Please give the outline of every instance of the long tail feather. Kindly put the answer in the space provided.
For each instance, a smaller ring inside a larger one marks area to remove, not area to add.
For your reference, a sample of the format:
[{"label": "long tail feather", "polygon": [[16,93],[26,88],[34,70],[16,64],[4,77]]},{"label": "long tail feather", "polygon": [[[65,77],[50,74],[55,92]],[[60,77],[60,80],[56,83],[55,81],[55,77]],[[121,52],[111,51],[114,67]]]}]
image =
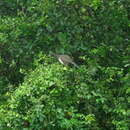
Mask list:
[{"label": "long tail feather", "polygon": [[71,63],[77,68],[79,68],[79,66],[74,62]]}]

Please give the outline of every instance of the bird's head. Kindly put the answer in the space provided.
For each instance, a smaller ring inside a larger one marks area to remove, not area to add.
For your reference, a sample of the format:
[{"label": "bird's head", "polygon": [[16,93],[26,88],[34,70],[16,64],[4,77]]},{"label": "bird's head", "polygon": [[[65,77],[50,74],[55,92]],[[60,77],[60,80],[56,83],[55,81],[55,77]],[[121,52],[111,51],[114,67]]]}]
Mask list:
[{"label": "bird's head", "polygon": [[53,53],[55,52],[49,52],[49,56],[59,57],[58,56],[60,55]]}]

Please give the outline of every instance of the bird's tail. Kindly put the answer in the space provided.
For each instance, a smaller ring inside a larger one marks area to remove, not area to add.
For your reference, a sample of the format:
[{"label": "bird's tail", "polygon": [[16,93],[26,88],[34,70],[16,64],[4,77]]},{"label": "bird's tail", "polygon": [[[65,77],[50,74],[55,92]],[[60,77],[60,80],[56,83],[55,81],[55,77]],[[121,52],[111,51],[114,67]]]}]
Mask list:
[{"label": "bird's tail", "polygon": [[71,63],[77,68],[79,68],[79,66],[74,62]]}]

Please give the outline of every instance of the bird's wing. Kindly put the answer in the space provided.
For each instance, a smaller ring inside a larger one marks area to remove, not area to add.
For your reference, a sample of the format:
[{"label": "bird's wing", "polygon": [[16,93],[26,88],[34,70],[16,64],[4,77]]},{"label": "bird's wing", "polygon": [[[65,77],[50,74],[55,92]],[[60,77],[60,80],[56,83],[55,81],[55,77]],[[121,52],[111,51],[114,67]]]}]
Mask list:
[{"label": "bird's wing", "polygon": [[60,59],[65,61],[68,62],[73,62],[73,60],[70,56],[66,55],[62,55],[61,54]]}]

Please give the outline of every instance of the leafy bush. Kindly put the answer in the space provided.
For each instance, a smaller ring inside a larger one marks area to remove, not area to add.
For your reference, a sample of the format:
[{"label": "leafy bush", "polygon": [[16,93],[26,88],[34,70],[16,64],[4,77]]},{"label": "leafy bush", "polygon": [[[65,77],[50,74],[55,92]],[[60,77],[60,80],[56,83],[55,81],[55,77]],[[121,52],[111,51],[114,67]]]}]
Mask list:
[{"label": "leafy bush", "polygon": [[[37,69],[32,72],[26,77],[25,81],[17,90],[13,92],[11,97],[8,101],[9,106],[4,111],[3,120],[6,122],[3,124],[7,124],[13,128],[21,129],[26,126],[27,123],[31,129],[73,129],[99,129],[103,128],[108,129],[116,129],[114,128],[120,129],[120,127],[124,129],[128,129],[128,113],[129,113],[127,96],[124,96],[130,92],[125,86],[123,87],[121,82],[122,76],[122,71],[118,68],[109,68],[105,69],[99,66],[95,67],[90,66],[89,65],[87,69],[84,65],[78,70],[73,69],[69,68],[64,68],[57,64],[53,64],[44,66],[40,65]],[[122,81],[126,84],[129,84],[127,77]],[[103,77],[99,75],[102,73]]]},{"label": "leafy bush", "polygon": [[[129,37],[130,19],[129,15],[130,11],[129,2],[128,0],[108,0],[81,0],[83,1],[75,0],[54,0],[36,1],[38,0],[26,1],[7,0],[0,2],[0,74],[1,101],[0,108],[0,129],[30,129],[28,130],[37,129],[35,130],[44,129],[53,130],[57,129],[62,130],[66,129],[83,130],[97,130],[106,129],[127,130],[130,128],[129,121],[130,121],[129,117],[130,113],[129,109],[130,97],[130,79],[130,58],[129,54],[130,46]],[[76,69],[72,67],[65,67],[56,63],[56,60],[49,56],[49,51],[72,55],[80,68]]]}]

